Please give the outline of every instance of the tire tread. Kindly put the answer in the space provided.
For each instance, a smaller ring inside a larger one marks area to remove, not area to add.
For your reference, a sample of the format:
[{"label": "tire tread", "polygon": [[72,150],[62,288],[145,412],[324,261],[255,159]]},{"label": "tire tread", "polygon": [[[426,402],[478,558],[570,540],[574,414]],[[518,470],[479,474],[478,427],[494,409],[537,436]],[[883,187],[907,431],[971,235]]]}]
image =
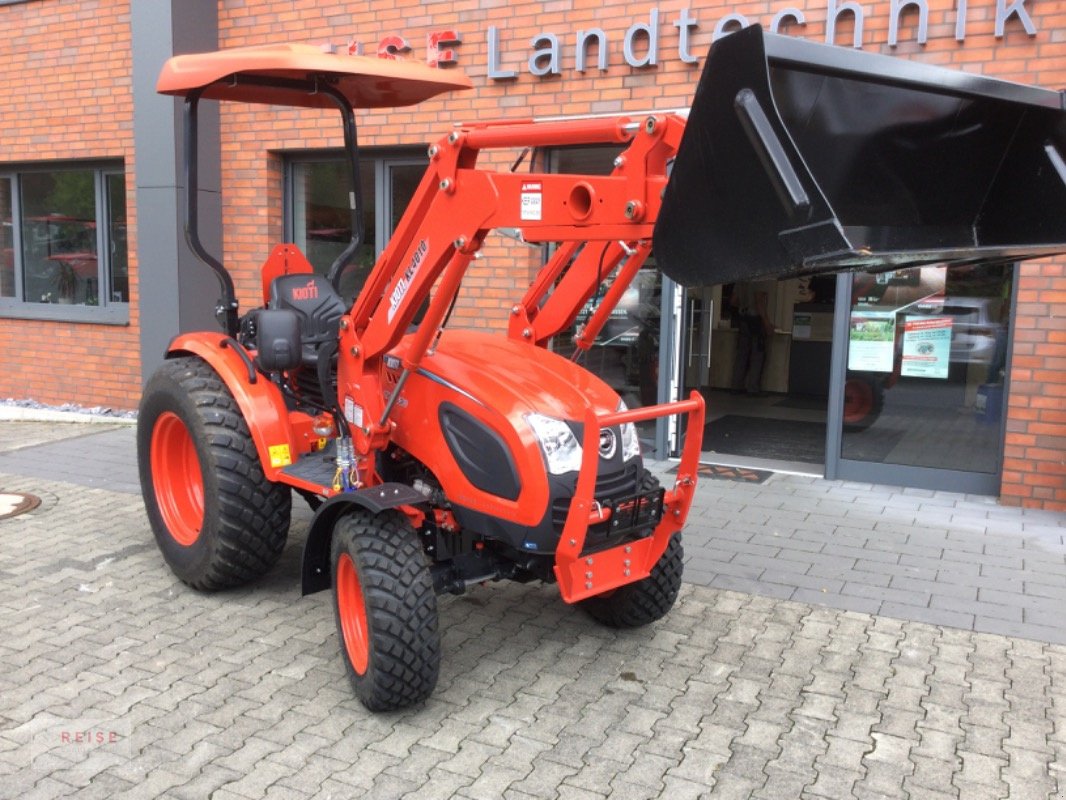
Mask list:
[{"label": "tire tread", "polygon": [[203,430],[204,443],[213,464],[201,465],[205,472],[213,468],[218,487],[218,512],[212,520],[205,515],[204,527],[214,526],[215,545],[211,559],[195,574],[178,575],[184,582],[198,590],[217,590],[243,585],[265,574],[280,559],[287,537],[291,507],[291,493],[288,487],[266,479],[251,433],[237,403],[221,378],[208,363],[197,357],[179,357],[163,362],[145,395],[158,379],[161,386],[172,384],[191,401]]},{"label": "tire tread", "polygon": [[[377,516],[360,509],[342,518],[334,532],[333,565],[345,548],[356,563],[362,586],[371,643],[370,663],[364,676],[357,676],[344,655],[346,667],[360,701],[371,711],[387,711],[401,709],[424,701],[432,694],[438,679],[441,654],[436,597],[423,551],[415,533],[400,512],[385,512]],[[344,647],[338,616],[338,631]]]}]

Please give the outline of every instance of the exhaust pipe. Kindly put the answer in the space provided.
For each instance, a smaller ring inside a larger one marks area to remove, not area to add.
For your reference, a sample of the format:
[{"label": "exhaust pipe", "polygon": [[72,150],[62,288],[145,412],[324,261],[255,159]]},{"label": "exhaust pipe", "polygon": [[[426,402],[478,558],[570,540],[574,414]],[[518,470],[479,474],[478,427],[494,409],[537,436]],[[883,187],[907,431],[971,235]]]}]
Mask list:
[{"label": "exhaust pipe", "polygon": [[701,76],[655,230],[655,258],[665,274],[685,286],[864,269],[887,270],[930,264],[973,264],[1015,261],[1066,252],[1066,114],[1061,93],[908,61],[768,34],[753,25],[713,44]]}]

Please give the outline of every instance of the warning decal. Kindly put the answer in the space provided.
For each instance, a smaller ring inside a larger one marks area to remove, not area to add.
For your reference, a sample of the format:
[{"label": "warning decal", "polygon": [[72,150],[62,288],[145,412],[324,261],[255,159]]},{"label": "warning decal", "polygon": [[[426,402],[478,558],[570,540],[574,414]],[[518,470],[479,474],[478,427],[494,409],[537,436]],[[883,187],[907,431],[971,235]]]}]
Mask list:
[{"label": "warning decal", "polygon": [[542,183],[538,181],[527,181],[522,184],[521,191],[521,202],[520,219],[526,221],[540,221],[542,218]]},{"label": "warning decal", "polygon": [[284,444],[280,445],[269,446],[269,452],[271,467],[277,468],[287,466],[292,463],[289,445]]}]

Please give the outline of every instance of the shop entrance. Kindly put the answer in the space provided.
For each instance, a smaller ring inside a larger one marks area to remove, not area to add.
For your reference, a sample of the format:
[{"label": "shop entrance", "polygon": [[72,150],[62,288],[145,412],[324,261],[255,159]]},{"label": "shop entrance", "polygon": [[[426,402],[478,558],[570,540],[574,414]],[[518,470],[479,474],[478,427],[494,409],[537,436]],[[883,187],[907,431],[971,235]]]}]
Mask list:
[{"label": "shop entrance", "polygon": [[707,401],[707,423],[703,435],[703,460],[708,463],[824,474],[836,277],[821,277],[695,287],[684,292],[680,370],[684,393],[698,389]]}]

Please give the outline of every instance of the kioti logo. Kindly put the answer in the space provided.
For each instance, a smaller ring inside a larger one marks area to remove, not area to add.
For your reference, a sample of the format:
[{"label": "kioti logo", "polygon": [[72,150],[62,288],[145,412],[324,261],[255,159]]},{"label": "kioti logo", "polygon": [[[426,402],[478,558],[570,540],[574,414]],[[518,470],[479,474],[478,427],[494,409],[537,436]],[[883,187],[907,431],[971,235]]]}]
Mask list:
[{"label": "kioti logo", "polygon": [[316,299],[318,295],[317,283],[313,280],[311,280],[304,286],[292,288],[292,300],[296,301]]}]

